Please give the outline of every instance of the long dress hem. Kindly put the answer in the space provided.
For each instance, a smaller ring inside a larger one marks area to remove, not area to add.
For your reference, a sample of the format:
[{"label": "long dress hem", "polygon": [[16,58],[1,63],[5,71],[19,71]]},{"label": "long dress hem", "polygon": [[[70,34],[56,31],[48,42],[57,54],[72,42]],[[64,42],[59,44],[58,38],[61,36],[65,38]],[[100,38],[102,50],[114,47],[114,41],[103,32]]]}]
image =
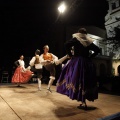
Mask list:
[{"label": "long dress hem", "polygon": [[90,59],[84,57],[78,56],[80,57],[72,57],[69,63],[64,66],[62,70],[61,74],[57,82],[57,92],[68,96],[70,99],[84,102],[85,100],[86,99],[90,101],[95,101],[93,100],[98,99],[98,91],[97,82],[95,74],[95,69],[94,65]]},{"label": "long dress hem", "polygon": [[27,83],[29,81],[32,76],[32,72],[29,70],[24,71],[22,67],[18,66],[20,67],[17,67],[12,78],[12,83]]}]

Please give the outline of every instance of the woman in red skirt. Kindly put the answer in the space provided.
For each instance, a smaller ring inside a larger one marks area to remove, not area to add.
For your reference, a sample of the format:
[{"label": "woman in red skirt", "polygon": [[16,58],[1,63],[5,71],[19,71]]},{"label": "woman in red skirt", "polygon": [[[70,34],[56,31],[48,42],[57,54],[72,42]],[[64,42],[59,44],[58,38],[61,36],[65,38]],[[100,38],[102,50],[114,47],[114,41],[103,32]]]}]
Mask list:
[{"label": "woman in red skirt", "polygon": [[17,67],[12,78],[12,83],[17,83],[17,84],[19,87],[21,83],[27,83],[30,79],[32,76],[33,72],[29,71],[31,70],[27,68],[26,70],[25,65],[25,63],[23,59],[25,58],[23,57],[25,56],[21,55],[19,60],[16,61],[15,64]]}]

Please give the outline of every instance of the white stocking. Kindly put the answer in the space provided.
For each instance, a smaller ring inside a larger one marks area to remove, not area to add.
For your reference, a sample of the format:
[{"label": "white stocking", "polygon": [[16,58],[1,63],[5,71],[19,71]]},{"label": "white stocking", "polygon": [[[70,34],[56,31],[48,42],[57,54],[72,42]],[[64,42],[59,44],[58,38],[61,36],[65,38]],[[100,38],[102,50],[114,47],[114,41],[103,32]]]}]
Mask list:
[{"label": "white stocking", "polygon": [[41,89],[41,81],[38,77],[38,87],[40,91]]},{"label": "white stocking", "polygon": [[68,57],[66,54],[65,56],[61,58],[56,61],[55,62],[56,65],[58,65],[65,61]]},{"label": "white stocking", "polygon": [[52,85],[54,80],[54,79],[51,78],[49,81],[47,90],[48,88],[49,90]]}]

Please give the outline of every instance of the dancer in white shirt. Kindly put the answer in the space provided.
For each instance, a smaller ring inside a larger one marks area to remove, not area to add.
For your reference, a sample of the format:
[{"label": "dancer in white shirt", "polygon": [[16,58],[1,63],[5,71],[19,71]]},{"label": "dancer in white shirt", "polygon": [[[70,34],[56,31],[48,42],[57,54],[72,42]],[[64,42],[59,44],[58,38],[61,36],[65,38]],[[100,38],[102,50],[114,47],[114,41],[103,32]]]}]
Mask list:
[{"label": "dancer in white shirt", "polygon": [[41,90],[41,85],[42,71],[42,61],[39,55],[40,54],[40,50],[37,49],[35,52],[35,56],[33,58],[32,56],[32,60],[31,58],[29,65],[30,63],[30,66],[34,66],[35,67],[35,71],[37,75],[38,85],[38,90]]},{"label": "dancer in white shirt", "polygon": [[17,68],[16,69],[12,78],[12,83],[17,83],[18,85],[19,87],[21,83],[27,83],[30,79],[32,77],[32,73],[34,72],[32,72],[28,69],[25,68],[24,56],[22,55],[21,55],[19,60],[15,61],[15,64]]}]

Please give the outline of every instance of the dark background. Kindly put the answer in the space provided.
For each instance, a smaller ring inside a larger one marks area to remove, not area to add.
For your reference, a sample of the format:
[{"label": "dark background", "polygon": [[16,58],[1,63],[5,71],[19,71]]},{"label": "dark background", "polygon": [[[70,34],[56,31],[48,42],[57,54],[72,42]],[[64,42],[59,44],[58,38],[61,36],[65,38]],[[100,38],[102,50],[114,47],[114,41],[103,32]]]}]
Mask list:
[{"label": "dark background", "polygon": [[[66,12],[67,13],[65,13],[57,19],[59,14],[57,9],[59,4],[62,1],[60,0],[11,0],[1,0],[0,3],[0,34],[0,68],[8,69],[12,69],[13,64],[15,60],[19,59],[19,55],[23,54],[26,58],[28,61],[28,57],[32,57],[33,56],[36,49],[40,49],[42,53],[42,47],[46,44],[50,45],[50,52],[55,53],[57,53],[52,44],[54,47],[57,40],[52,38],[54,34],[55,28],[55,26],[65,24],[69,26],[70,25],[92,25],[105,29],[104,24],[104,18],[107,13],[108,8],[108,4],[106,0],[68,0],[64,1],[68,4],[68,8]],[[62,39],[61,42],[63,42]]]}]

